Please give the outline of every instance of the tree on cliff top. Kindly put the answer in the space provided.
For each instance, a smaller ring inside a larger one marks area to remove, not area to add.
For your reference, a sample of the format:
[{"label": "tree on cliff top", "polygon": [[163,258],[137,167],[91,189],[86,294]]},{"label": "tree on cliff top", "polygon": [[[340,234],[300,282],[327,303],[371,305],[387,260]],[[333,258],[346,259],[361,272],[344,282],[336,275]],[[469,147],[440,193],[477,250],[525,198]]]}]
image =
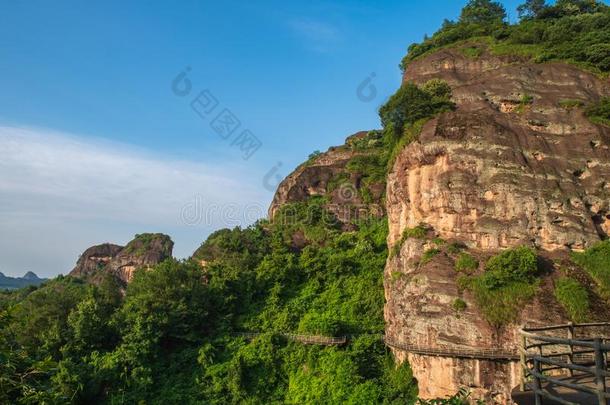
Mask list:
[{"label": "tree on cliff top", "polygon": [[461,23],[473,23],[480,24],[495,23],[504,21],[507,16],[505,8],[500,3],[489,0],[470,0],[466,6],[462,9],[459,21]]},{"label": "tree on cliff top", "polygon": [[517,7],[517,11],[520,19],[536,18],[540,16],[541,12],[547,8],[546,0],[528,0],[523,4]]}]

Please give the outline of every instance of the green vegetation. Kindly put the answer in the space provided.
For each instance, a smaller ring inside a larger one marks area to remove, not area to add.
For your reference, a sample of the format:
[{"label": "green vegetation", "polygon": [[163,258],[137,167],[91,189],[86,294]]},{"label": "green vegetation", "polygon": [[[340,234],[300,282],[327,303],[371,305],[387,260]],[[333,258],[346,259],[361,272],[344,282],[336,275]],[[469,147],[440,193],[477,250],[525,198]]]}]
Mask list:
[{"label": "green vegetation", "polygon": [[520,312],[523,307],[534,295],[538,287],[537,283],[514,282],[498,288],[490,289],[485,283],[484,279],[475,277],[462,281],[464,287],[470,289],[474,294],[477,306],[481,311],[488,322],[495,327],[501,327],[517,320]]},{"label": "green vegetation", "polygon": [[487,287],[491,289],[502,287],[515,282],[522,282],[529,283],[534,279],[538,270],[536,253],[531,248],[525,247],[519,247],[514,249],[510,249],[490,258],[486,264],[486,271],[484,275],[484,282]]},{"label": "green vegetation", "polygon": [[432,239],[432,243],[433,243],[438,246],[442,246],[445,245],[446,241],[439,237],[436,237]]},{"label": "green vegetation", "polygon": [[151,248],[151,244],[155,241],[159,241],[161,249],[168,250],[173,243],[170,238],[166,235],[158,233],[146,233],[135,235],[133,240],[125,247],[125,253],[132,254],[138,256],[142,255]]},{"label": "green vegetation", "polygon": [[479,265],[479,262],[475,258],[470,255],[466,253],[462,252],[458,257],[455,263],[455,270],[459,272],[463,272],[464,273],[469,274],[477,269]]},{"label": "green vegetation", "polygon": [[420,87],[412,83],[407,83],[400,87],[396,93],[392,95],[386,104],[381,107],[379,112],[382,123],[384,127],[384,135],[388,138],[397,140],[403,135],[406,128],[420,120],[431,117],[441,112],[451,110],[455,106],[450,100],[452,94],[451,89],[447,83],[441,80],[434,79]]},{"label": "green vegetation", "polygon": [[[99,286],[90,286],[68,277],[52,280],[42,287],[0,294],[0,403],[312,403],[415,403],[417,391],[408,363],[397,368],[378,335],[383,333],[383,270],[387,256],[385,219],[361,223],[357,232],[341,232],[332,216],[323,210],[321,199],[312,199],[306,203],[283,206],[275,223],[261,222],[249,228],[217,231],[201,246],[192,261],[167,260],[149,271],[137,272],[122,298],[119,287],[108,278]],[[341,347],[308,346],[281,338],[280,331],[332,336],[353,335],[348,344]],[[291,234],[299,230],[312,237],[308,245],[297,251],[291,244]],[[264,332],[261,336],[249,341],[235,333],[243,331]],[[205,269],[197,261],[206,260]]]},{"label": "green vegetation", "polygon": [[377,183],[384,183],[386,176],[386,168],[383,155],[377,154],[367,154],[365,155],[359,155],[351,159],[348,163],[346,167],[349,172],[358,173],[362,174],[365,176],[364,180],[366,184]]},{"label": "green vegetation", "polygon": [[484,48],[481,46],[471,45],[473,46],[466,46],[460,49],[462,53],[466,56],[470,58],[475,59],[479,58],[484,52]]},{"label": "green vegetation", "polygon": [[584,322],[588,320],[589,316],[589,299],[587,289],[577,281],[571,278],[566,277],[562,277],[555,283],[555,297],[564,308],[569,315],[571,320],[575,322]]},{"label": "green vegetation", "polygon": [[421,258],[420,263],[420,265],[423,265],[429,262],[442,251],[438,250],[440,249],[433,248],[425,251]]},{"label": "green vegetation", "polygon": [[[282,207],[271,222],[263,221],[245,229],[220,230],[212,234],[189,261],[168,260],[147,271],[138,271],[123,296],[116,280],[108,276],[96,287],[68,277],[59,277],[43,285],[0,294],[0,403],[144,403],[191,403],[228,404],[288,403],[415,404],[418,391],[408,364],[397,365],[378,336],[383,332],[383,272],[388,254],[386,219],[357,223],[356,231],[344,232],[336,217],[325,209],[328,199],[318,197]],[[466,57],[478,58],[485,52],[522,55],[537,61],[564,60],[603,72],[610,70],[610,12],[607,6],[592,0],[559,0],[552,7],[539,0],[529,0],[520,9],[521,23],[508,26],[503,6],[489,0],[470,0],[457,22],[446,21],[440,31],[420,44],[412,45],[402,64],[403,68],[418,57],[446,46],[459,46]],[[453,109],[451,86],[440,80],[432,80],[420,86],[406,82],[379,111],[383,129],[354,140],[348,147],[361,153],[347,164],[347,171],[328,182],[328,193],[343,185],[352,173],[362,175],[361,198],[369,202],[372,183],[382,183],[401,150],[419,137],[426,122],[437,115]],[[477,274],[479,263],[454,242],[443,248],[456,258],[456,270],[462,273],[458,285],[473,292],[475,302],[491,325],[500,327],[513,321],[538,288],[536,252],[524,247],[508,250],[488,260],[483,273]],[[573,258],[591,275],[606,298],[610,296],[610,242],[606,241]],[[575,321],[585,318],[589,310],[588,297],[580,284],[570,279],[559,279],[554,293]],[[283,338],[282,332],[331,336],[351,336],[346,345],[338,347],[308,346]],[[126,248],[128,253],[142,254],[159,238],[163,247],[172,241],[160,234],[142,234]],[[426,239],[430,231],[424,224],[405,230],[390,253],[395,256],[408,238]],[[602,100],[585,111],[593,122],[608,124],[609,99]],[[468,404],[468,393],[464,390],[454,397],[420,404]],[[424,251],[420,264],[425,264],[441,252],[439,247]],[[466,302],[458,297],[452,304],[457,313],[466,310]],[[519,107],[525,109],[534,100],[524,94]],[[246,339],[240,332],[260,332],[255,339]],[[321,153],[314,152],[305,164],[311,164]],[[392,282],[404,276],[400,272],[391,273]],[[567,99],[561,106],[569,109],[576,105]],[[408,281],[421,282],[417,275]],[[435,239],[437,247],[445,243]]]},{"label": "green vegetation", "polygon": [[[468,405],[473,403],[470,397],[470,392],[465,389],[461,389],[456,395],[442,399],[426,400],[420,400],[417,405]],[[483,405],[483,401],[477,401],[475,405]]]},{"label": "green vegetation", "polygon": [[486,264],[484,273],[477,276],[461,276],[458,280],[460,287],[471,290],[474,294],[477,306],[490,324],[496,327],[501,327],[516,320],[522,308],[534,295],[538,287],[538,281],[536,277],[538,270],[536,253],[528,247],[519,247],[514,249],[507,250],[489,259]]},{"label": "green vegetation", "polygon": [[382,131],[374,130],[370,131],[363,137],[355,139],[348,139],[347,143],[353,150],[360,151],[369,151],[374,148],[382,146]]},{"label": "green vegetation", "polygon": [[488,0],[470,0],[462,11],[458,21],[445,20],[440,30],[419,44],[412,44],[401,64],[403,71],[414,60],[444,47],[457,46],[465,42],[472,42],[461,50],[469,57],[477,57],[481,52],[476,44],[487,46],[490,52],[497,54],[512,54],[528,57],[537,62],[542,62],[559,60],[575,63],[598,72],[610,72],[610,8],[601,2],[593,0],[559,0],[553,5],[548,5],[542,0],[529,0],[519,8],[521,19],[519,23],[510,25],[506,21],[506,12],[500,3]]},{"label": "green vegetation", "polygon": [[447,247],[447,253],[451,254],[455,254],[459,253],[467,247],[462,243],[460,242],[451,242]]},{"label": "green vegetation", "polygon": [[598,102],[588,107],[585,111],[585,113],[591,122],[608,126],[610,126],[610,97],[605,97]]},{"label": "green vegetation", "polygon": [[385,151],[385,161],[384,167],[386,171],[391,170],[398,155],[406,146],[418,139],[425,123],[434,116],[454,108],[454,104],[451,100],[452,94],[451,88],[444,80],[433,79],[419,87],[412,83],[403,84],[393,96],[379,110],[380,117],[383,127],[383,140]]},{"label": "green vegetation", "polygon": [[[392,169],[397,158],[399,153],[407,146],[413,142],[417,141],[425,124],[429,121],[429,118],[424,118],[419,120],[418,120],[411,124],[408,124],[404,129],[402,136],[396,140],[392,141],[393,145],[390,152],[386,166],[388,171]],[[395,137],[388,135],[388,139],[395,139]]]},{"label": "green vegetation", "polygon": [[404,242],[405,240],[410,238],[421,239],[425,239],[428,232],[428,226],[424,224],[419,224],[419,225],[413,228],[406,228],[403,232],[401,240]]},{"label": "green vegetation", "polygon": [[534,99],[531,95],[525,94],[520,98],[519,104],[516,110],[517,113],[524,113],[526,110],[528,106],[532,104]]},{"label": "green vegetation", "polygon": [[584,106],[584,104],[581,100],[571,99],[563,99],[558,102],[559,106],[568,110]]},{"label": "green vegetation", "polygon": [[425,239],[428,232],[428,228],[425,224],[421,224],[416,227],[412,228],[405,228],[401,236],[401,239],[392,247],[391,256],[392,257],[396,256],[399,252],[406,240],[410,238],[419,239]]},{"label": "green vegetation", "polygon": [[[451,101],[451,89],[447,83],[441,80],[434,79],[420,86],[410,83],[402,86],[379,111],[381,120],[384,127],[383,131],[371,131],[366,136],[348,141],[348,147],[359,152],[366,152],[352,158],[346,166],[348,172],[358,174],[362,176],[359,190],[362,200],[366,203],[372,202],[370,186],[374,184],[385,185],[387,173],[391,169],[398,154],[409,144],[417,140],[425,123],[432,117],[444,111],[452,109],[454,105]],[[347,176],[341,175],[333,179],[329,183],[327,191],[335,190]]]},{"label": "green vegetation", "polygon": [[460,298],[456,298],[453,302],[452,306],[456,312],[462,312],[467,308],[467,304],[464,300]]},{"label": "green vegetation", "polygon": [[601,242],[582,253],[574,253],[573,258],[574,262],[581,266],[585,270],[586,270],[597,284],[601,295],[607,299],[610,299],[610,240],[606,240]]}]

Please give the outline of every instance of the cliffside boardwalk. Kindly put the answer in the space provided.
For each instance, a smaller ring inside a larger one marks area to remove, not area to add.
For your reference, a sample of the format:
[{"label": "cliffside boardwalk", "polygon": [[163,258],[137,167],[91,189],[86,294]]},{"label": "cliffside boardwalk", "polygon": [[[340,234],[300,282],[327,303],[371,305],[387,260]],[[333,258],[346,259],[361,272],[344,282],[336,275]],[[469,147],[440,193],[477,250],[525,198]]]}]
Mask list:
[{"label": "cliffside boardwalk", "polygon": [[610,346],[610,323],[600,323],[578,324],[570,324],[535,328],[525,328],[521,330],[522,344],[520,351],[522,374],[520,390],[523,394],[516,393],[513,398],[520,404],[542,404],[545,398],[560,404],[570,405],[575,404],[594,404],[605,405],[610,404],[610,373],[608,369]]},{"label": "cliffside boardwalk", "polygon": [[[610,323],[600,323],[578,324],[570,324],[533,328],[525,328],[521,329],[522,343],[519,353],[499,349],[465,349],[457,347],[430,347],[394,341],[383,335],[375,335],[389,347],[416,354],[432,356],[502,361],[521,361],[522,373],[519,389],[513,396],[517,404],[543,404],[543,398],[551,401],[555,404],[571,405],[584,404],[594,404],[605,405],[610,404],[610,372],[608,368],[610,345]],[[276,334],[292,341],[313,345],[336,346],[347,344],[352,336],[331,337],[316,335],[306,335],[287,333]],[[264,333],[243,332],[235,334],[249,340],[262,336]],[[565,338],[557,336],[565,334]]]}]

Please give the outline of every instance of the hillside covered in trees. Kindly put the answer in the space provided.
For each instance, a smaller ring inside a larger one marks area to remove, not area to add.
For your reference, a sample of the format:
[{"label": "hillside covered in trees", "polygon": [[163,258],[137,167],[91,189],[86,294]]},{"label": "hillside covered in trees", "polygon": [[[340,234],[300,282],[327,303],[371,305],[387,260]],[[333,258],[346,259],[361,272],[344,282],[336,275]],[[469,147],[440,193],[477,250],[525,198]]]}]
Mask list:
[{"label": "hillside covered in trees", "polygon": [[[357,152],[337,176],[329,179],[325,193],[281,204],[272,217],[245,228],[225,229],[213,233],[189,259],[181,261],[169,258],[152,267],[138,269],[121,279],[110,273],[89,280],[63,275],[38,286],[0,293],[0,403],[46,404],[131,403],[159,404],[178,403],[411,404],[428,402],[418,399],[418,386],[408,362],[398,362],[380,338],[384,333],[384,269],[388,260],[396,257],[405,241],[427,239],[429,230],[423,226],[406,230],[397,244],[388,250],[388,218],[382,215],[338,219],[329,197],[354,176],[360,179],[353,189],[365,204],[374,202],[372,187],[382,184],[404,147],[416,141],[425,122],[456,109],[450,84],[435,78],[420,85],[408,83],[401,87],[380,110],[381,129],[341,146],[340,150]],[[457,46],[474,60],[483,52],[523,57],[535,64],[561,60],[604,78],[610,70],[610,7],[594,0],[560,0],[551,6],[540,0],[529,0],[519,8],[520,23],[509,25],[503,5],[489,0],[470,0],[457,21],[445,21],[438,32],[411,46],[400,67],[407,72],[411,63],[441,50]],[[540,271],[535,250],[523,246],[492,257],[480,264],[462,245],[435,238],[418,267],[444,253],[456,259],[464,290],[472,290],[494,328],[512,322],[507,306],[536,290]],[[593,282],[596,300],[607,300],[610,289],[610,242],[603,241],[581,253],[572,254],[572,260]],[[568,274],[557,285],[555,295],[567,314],[575,321],[587,320],[596,305],[585,287]],[[582,108],[590,121],[603,127],[610,123],[610,98],[603,98],[586,104],[573,102],[565,108]],[[347,344],[334,346],[307,345],[282,337],[284,333],[347,337]],[[462,404],[469,395],[467,390],[453,398],[432,403]],[[466,302],[455,300],[455,313],[465,310]],[[516,108],[526,109],[532,100],[523,99]],[[243,332],[261,333],[255,338],[244,337]],[[314,155],[308,165],[322,157]]]}]

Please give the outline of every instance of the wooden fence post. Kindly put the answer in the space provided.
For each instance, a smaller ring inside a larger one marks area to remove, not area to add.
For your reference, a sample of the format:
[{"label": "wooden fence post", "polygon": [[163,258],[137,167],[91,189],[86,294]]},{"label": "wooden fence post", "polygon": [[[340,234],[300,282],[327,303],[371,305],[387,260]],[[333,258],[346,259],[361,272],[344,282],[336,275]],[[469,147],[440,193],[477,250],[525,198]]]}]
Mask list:
[{"label": "wooden fence post", "polygon": [[[574,324],[573,322],[569,322],[567,332],[568,336],[568,340],[574,340]],[[570,341],[569,347],[568,364],[574,364],[574,347]],[[574,375],[574,370],[570,369],[567,370],[569,370],[569,374],[572,378]]]},{"label": "wooden fence post", "polygon": [[542,405],[542,401],[540,393],[541,389],[542,391],[541,381],[539,375],[542,373],[539,360],[536,357],[534,360],[534,372],[533,379],[535,400],[535,404],[538,405]]},{"label": "wooden fence post", "polygon": [[602,344],[603,340],[601,338],[597,338],[594,340],[595,348],[595,369],[596,387],[599,405],[606,405],[607,403],[605,397],[606,391],[605,376],[604,372],[606,368],[605,359],[604,353],[602,349]]},{"label": "wooden fence post", "polygon": [[520,362],[520,391],[523,392],[525,391],[525,386],[527,375],[526,349],[527,347],[527,337],[524,335],[522,335],[521,338]]}]

